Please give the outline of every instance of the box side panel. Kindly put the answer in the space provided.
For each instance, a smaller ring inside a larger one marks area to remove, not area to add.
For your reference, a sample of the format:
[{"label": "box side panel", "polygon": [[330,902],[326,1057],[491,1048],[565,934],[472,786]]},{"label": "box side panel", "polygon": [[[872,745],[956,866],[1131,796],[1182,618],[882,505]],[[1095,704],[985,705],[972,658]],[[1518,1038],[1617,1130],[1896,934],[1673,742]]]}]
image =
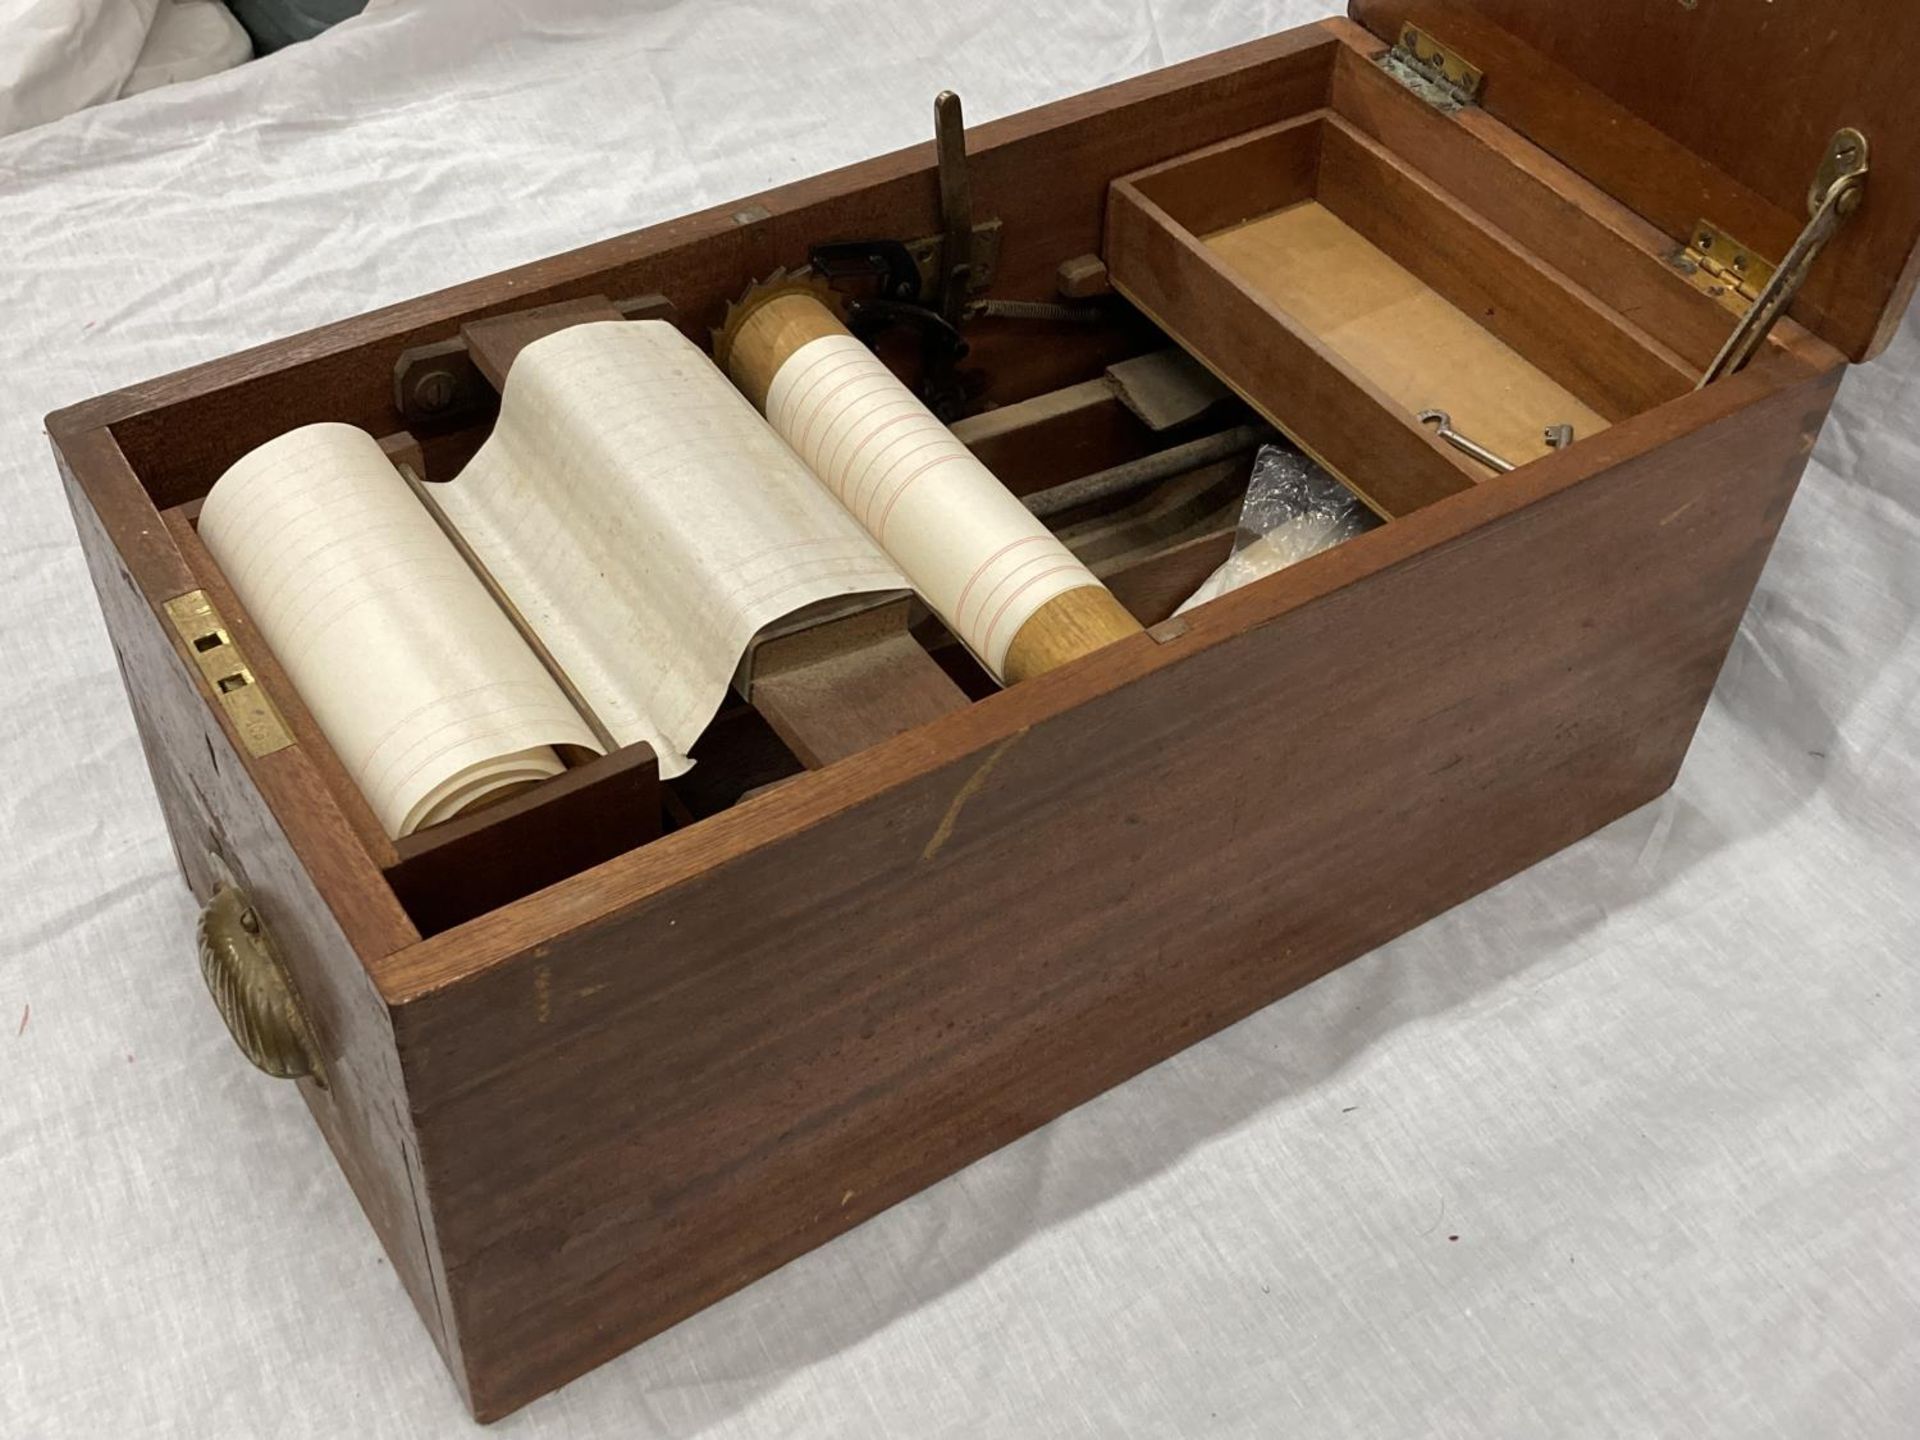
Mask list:
[{"label": "box side panel", "polygon": [[[1151,1064],[1497,882],[1661,793],[1674,778],[1838,382],[1835,371],[1778,388],[1700,428],[1558,489],[1522,474],[1532,503],[1262,623],[1236,624],[1263,601],[1248,591],[1193,619],[1189,654],[970,756],[602,918],[556,903],[552,936],[482,974],[419,993],[395,1014],[476,1413],[503,1414]],[[1460,495],[1403,526],[1476,501]]]},{"label": "box side panel", "polygon": [[[129,525],[113,503],[135,486],[104,431],[56,438],[56,451],[87,562],[181,870],[197,897],[207,900],[218,883],[209,857],[216,853],[246,890],[299,990],[318,1037],[328,1086],[299,1082],[307,1103],[437,1343],[459,1372],[444,1285],[437,1266],[413,1128],[407,1115],[388,1009],[342,925],[319,891],[313,857],[297,854],[178,648],[179,642],[147,598],[190,590],[194,581],[160,525]],[[177,936],[177,962],[195,966],[193,934]],[[317,782],[305,793],[307,807],[329,804]],[[295,751],[283,751],[267,760],[295,763]],[[364,933],[374,921],[362,917],[352,927]]]}]

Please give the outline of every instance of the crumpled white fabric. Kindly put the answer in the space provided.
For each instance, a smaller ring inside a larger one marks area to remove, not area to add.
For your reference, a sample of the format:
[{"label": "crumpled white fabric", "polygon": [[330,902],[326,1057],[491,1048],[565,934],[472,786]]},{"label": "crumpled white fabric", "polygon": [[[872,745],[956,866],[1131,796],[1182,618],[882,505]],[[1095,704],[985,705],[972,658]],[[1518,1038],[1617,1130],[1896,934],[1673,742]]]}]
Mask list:
[{"label": "crumpled white fabric", "polygon": [[[1911,315],[1890,355],[1849,378],[1674,791],[1601,833],[976,1165],[501,1424],[501,1436],[1725,1436],[1910,1436],[1920,1407],[1920,451],[1920,326]],[[302,1104],[236,1056],[193,970],[192,921],[39,423],[56,405],[924,137],[935,90],[955,86],[979,120],[1316,17],[1332,3],[1177,6],[1152,0],[796,6],[567,0],[401,0],[265,60],[0,140],[0,362],[0,1246],[0,1436],[414,1436],[470,1434],[451,1385]]]},{"label": "crumpled white fabric", "polygon": [[251,41],[220,0],[0,0],[0,136],[49,122],[118,97],[216,73],[251,58]]},{"label": "crumpled white fabric", "polygon": [[121,96],[129,96],[166,85],[202,78],[243,63],[253,56],[252,42],[232,12],[219,0],[164,0],[131,72],[120,89]]},{"label": "crumpled white fabric", "polygon": [[116,97],[133,72],[163,0],[0,0],[0,135],[27,128]]}]

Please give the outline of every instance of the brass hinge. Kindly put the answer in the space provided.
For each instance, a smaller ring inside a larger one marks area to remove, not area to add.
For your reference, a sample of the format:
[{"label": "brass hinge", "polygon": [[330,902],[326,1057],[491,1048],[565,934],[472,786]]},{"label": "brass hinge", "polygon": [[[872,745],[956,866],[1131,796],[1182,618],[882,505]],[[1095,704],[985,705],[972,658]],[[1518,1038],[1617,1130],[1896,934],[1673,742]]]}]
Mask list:
[{"label": "brass hinge", "polygon": [[[1739,323],[1698,383],[1700,389],[1743,368],[1758,351],[1780,319],[1786,314],[1823,249],[1861,202],[1869,170],[1868,139],[1857,129],[1843,128],[1831,140],[1808,193],[1809,222],[1779,265],[1756,288]],[[1755,262],[1749,252],[1749,267]]]},{"label": "brass hinge", "polygon": [[1434,108],[1450,114],[1476,102],[1485,77],[1481,68],[1410,21],[1402,26],[1397,43],[1376,61],[1381,69]]},{"label": "brass hinge", "polygon": [[286,722],[247,664],[223,620],[204,590],[195,590],[165,601],[164,609],[208,685],[224,709],[250,754],[256,757],[272,753],[295,743]]},{"label": "brass hinge", "polygon": [[1694,228],[1691,240],[1674,258],[1674,264],[1696,288],[1718,301],[1731,312],[1743,316],[1771,281],[1778,266],[1704,218]]}]

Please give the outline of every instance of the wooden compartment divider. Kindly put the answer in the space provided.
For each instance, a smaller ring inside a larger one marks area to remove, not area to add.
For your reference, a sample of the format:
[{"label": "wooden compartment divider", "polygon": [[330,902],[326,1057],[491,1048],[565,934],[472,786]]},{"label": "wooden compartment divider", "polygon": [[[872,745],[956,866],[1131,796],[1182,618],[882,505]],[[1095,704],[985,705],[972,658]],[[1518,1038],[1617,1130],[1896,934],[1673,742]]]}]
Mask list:
[{"label": "wooden compartment divider", "polygon": [[[1243,135],[1115,182],[1109,192],[1105,255],[1115,288],[1172,335],[1187,329],[1189,346],[1221,379],[1364,497],[1385,518],[1395,518],[1472,487],[1480,475],[1465,459],[1437,444],[1416,426],[1393,418],[1401,413],[1390,397],[1271,303],[1247,289],[1227,264],[1153,198],[1158,194],[1173,204],[1221,193],[1209,180],[1215,162],[1235,166],[1249,143],[1256,147],[1246,171],[1268,186],[1229,210],[1203,198],[1198,223],[1211,229],[1307,198],[1317,166],[1322,111],[1268,129],[1252,142]],[[1206,343],[1198,343],[1184,317],[1206,314]],[[1202,167],[1195,189],[1179,174],[1189,163]]]},{"label": "wooden compartment divider", "polygon": [[1685,394],[1698,377],[1694,365],[1499,229],[1331,108],[1320,108],[1117,179],[1110,192],[1106,256],[1114,287],[1191,348],[1242,395],[1391,518],[1487,478],[1488,470],[1438,442],[1415,418],[1427,408],[1466,412],[1465,430],[1520,464],[1546,453],[1545,427],[1565,421],[1582,437]]},{"label": "wooden compartment divider", "polygon": [[1534,254],[1478,217],[1407,162],[1331,113],[1324,122],[1317,199],[1365,238],[1609,420],[1619,420],[1679,397],[1694,387],[1699,372],[1652,335],[1606,307]]},{"label": "wooden compartment divider", "polygon": [[650,747],[641,742],[586,759],[520,793],[395,841],[396,859],[385,876],[422,934],[435,934],[530,894],[656,838],[661,833],[662,797],[656,757]]}]

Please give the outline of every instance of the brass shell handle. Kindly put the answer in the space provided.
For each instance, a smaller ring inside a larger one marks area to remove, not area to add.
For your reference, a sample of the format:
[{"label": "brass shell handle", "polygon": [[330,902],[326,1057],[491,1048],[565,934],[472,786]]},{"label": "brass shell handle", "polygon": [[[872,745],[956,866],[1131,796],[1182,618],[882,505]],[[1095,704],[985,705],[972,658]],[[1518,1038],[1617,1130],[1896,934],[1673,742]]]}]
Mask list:
[{"label": "brass shell handle", "polygon": [[200,968],[212,998],[237,1045],[253,1064],[268,1074],[280,1078],[312,1077],[324,1088],[325,1078],[308,1022],[290,978],[245,891],[234,883],[222,883],[202,912],[197,929]]}]

